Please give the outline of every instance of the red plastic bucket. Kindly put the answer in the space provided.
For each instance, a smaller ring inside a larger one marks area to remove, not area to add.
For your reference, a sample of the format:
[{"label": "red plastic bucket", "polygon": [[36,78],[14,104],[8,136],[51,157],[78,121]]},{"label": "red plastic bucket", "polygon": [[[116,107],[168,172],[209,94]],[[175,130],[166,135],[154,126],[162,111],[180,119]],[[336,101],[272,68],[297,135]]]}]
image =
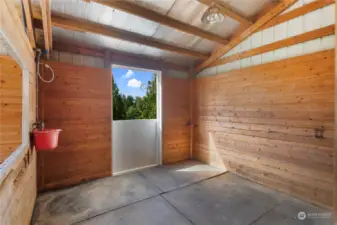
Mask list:
[{"label": "red plastic bucket", "polygon": [[39,130],[35,129],[33,130],[34,138],[34,144],[37,150],[40,151],[50,150],[55,149],[58,145],[58,140],[59,134],[61,131],[61,129],[47,129]]}]

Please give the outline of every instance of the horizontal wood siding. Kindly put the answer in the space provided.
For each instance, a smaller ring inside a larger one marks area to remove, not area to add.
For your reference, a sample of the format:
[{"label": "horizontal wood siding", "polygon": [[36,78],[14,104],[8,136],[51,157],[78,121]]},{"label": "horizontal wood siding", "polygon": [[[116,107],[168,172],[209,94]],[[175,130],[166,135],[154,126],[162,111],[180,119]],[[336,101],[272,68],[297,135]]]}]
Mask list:
[{"label": "horizontal wood siding", "polygon": [[34,207],[37,194],[36,191],[36,151],[28,150],[22,161],[18,162],[18,165],[15,167],[4,181],[4,182],[0,184],[0,225],[29,225],[32,215]]},{"label": "horizontal wood siding", "polygon": [[0,56],[0,164],[5,160],[21,145],[22,141],[22,71],[19,65],[9,56]]},{"label": "horizontal wood siding", "polygon": [[[111,70],[73,65],[67,63],[55,62],[47,62],[53,69],[55,73],[55,80],[51,83],[47,83],[39,82],[39,98],[40,106],[39,110],[41,117],[44,121],[47,128],[58,128],[62,129],[58,148],[49,152],[38,152],[38,182],[40,190],[55,188],[76,184],[84,181],[111,175],[112,165],[111,123],[112,119],[112,79]],[[43,69],[41,74],[46,77],[50,75],[50,71]]]},{"label": "horizontal wood siding", "polygon": [[[230,171],[257,182],[301,198],[324,207],[332,208],[333,182],[334,104],[334,49],[316,53],[234,71],[212,76],[196,79],[196,108],[195,112],[197,127],[194,134],[194,157],[203,161],[226,168]],[[315,129],[324,126],[324,139],[315,139]]]},{"label": "horizontal wood siding", "polygon": [[187,79],[175,78],[166,76],[163,73],[162,80],[162,100],[163,122],[163,130],[162,134],[163,136],[163,163],[166,164],[173,163],[185,160],[189,158],[190,154],[190,129],[186,125],[189,120],[190,116],[189,105],[189,80]]}]

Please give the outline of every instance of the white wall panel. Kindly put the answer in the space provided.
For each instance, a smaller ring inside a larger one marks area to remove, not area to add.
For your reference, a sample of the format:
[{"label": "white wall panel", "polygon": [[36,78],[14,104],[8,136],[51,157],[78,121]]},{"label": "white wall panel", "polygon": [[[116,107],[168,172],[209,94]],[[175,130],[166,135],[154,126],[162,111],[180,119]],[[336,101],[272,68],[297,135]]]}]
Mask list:
[{"label": "white wall panel", "polygon": [[221,65],[213,68],[216,68],[216,72],[212,74],[208,74],[211,75],[215,75],[217,74],[226,72],[230,70],[230,65],[232,64],[227,63],[229,64]]},{"label": "white wall panel", "polygon": [[186,72],[174,70],[165,70],[167,71],[163,72],[163,76],[175,77],[176,78],[181,78],[185,79],[188,78],[188,73]]},{"label": "white wall panel", "polygon": [[69,63],[73,64],[73,60],[74,54],[73,54],[66,52],[59,52],[59,61],[62,62]]},{"label": "white wall panel", "polygon": [[335,47],[335,35],[329,35],[331,36],[327,36],[323,38],[322,39],[322,49],[330,49]]},{"label": "white wall panel", "polygon": [[64,52],[53,51],[52,54],[52,60],[62,62],[69,63],[77,65],[81,65],[91,67],[100,68],[104,68],[104,59],[99,57],[87,56],[83,55]]},{"label": "white wall panel", "polygon": [[247,51],[247,50],[251,49],[251,45],[252,46],[250,38],[248,38],[242,42],[241,47],[241,52]]},{"label": "white wall panel", "polygon": [[249,58],[244,58],[246,59],[239,60],[241,64],[241,68],[251,67],[250,66],[252,65],[251,61],[251,57],[247,57]]},{"label": "white wall panel", "polygon": [[[262,45],[266,45],[271,43],[274,42],[274,27],[273,27],[266,29],[262,31]],[[274,60],[274,53],[272,52],[262,53],[262,57],[261,61],[263,63],[261,64],[270,62]]]},{"label": "white wall panel", "polygon": [[290,7],[282,13],[280,14],[284,14],[286,13],[302,6],[303,6],[304,2],[305,2],[306,5],[308,3],[304,1],[307,1],[305,0],[299,0]]},{"label": "white wall panel", "polygon": [[274,42],[275,42],[288,38],[287,31],[288,23],[281,23],[281,24],[274,26]]},{"label": "white wall panel", "polygon": [[232,62],[232,70],[239,69],[241,68],[241,64],[239,59],[238,61],[236,61]]},{"label": "white wall panel", "polygon": [[215,75],[217,72],[217,67],[212,67],[207,69],[206,69],[202,71],[198,74],[198,76],[202,76]]},{"label": "white wall panel", "polygon": [[252,48],[256,48],[262,46],[262,33],[261,31],[259,32],[254,33],[251,37],[251,46]]},{"label": "white wall panel", "polygon": [[322,11],[323,10],[318,10],[311,12],[301,17],[302,19],[303,17],[303,26],[304,32],[312,31],[313,30],[318,29],[320,28],[322,23],[320,17],[321,19]]},{"label": "white wall panel", "polygon": [[[251,49],[252,43],[251,38],[247,38],[246,40],[242,42],[241,47],[241,52],[247,51],[247,50]],[[250,67],[251,65],[251,57],[246,58],[241,60],[237,60],[240,61],[241,67],[242,68]]]},{"label": "white wall panel", "polygon": [[[235,48],[220,58],[225,58],[231,55],[249,50],[282,40],[324,27],[335,24],[335,7],[333,4],[306,14],[256,33],[255,33]],[[198,74],[197,76],[206,76],[233,70],[266,63],[320,51],[330,49],[335,47],[335,41],[334,39],[335,35],[331,35],[326,37],[320,38],[306,42],[297,44],[258,55],[239,60],[207,69]],[[285,12],[288,12],[299,7],[312,2],[315,0],[300,0],[296,3]]]},{"label": "white wall panel", "polygon": [[330,25],[335,24],[336,20],[335,13],[335,7],[330,5],[331,6],[327,6],[321,9],[322,13],[320,16],[320,18],[322,22],[322,26],[326,26]]},{"label": "white wall panel", "polygon": [[157,119],[151,120],[127,120],[113,121],[113,130],[112,134],[113,146],[113,170],[114,174],[139,169],[144,167],[151,166],[159,164],[159,150],[157,147]]},{"label": "white wall panel", "polygon": [[8,50],[6,49],[8,49],[6,41],[0,36],[0,54],[3,55],[8,55]]}]

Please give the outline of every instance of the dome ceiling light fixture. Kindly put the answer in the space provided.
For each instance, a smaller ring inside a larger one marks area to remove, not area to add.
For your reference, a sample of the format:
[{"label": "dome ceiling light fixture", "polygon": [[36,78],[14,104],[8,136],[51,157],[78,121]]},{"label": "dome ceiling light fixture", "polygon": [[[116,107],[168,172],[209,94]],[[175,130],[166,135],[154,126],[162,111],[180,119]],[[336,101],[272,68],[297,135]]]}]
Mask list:
[{"label": "dome ceiling light fixture", "polygon": [[204,24],[210,24],[219,23],[224,21],[224,15],[220,13],[220,10],[218,6],[213,3],[205,12],[202,17],[201,20]]}]

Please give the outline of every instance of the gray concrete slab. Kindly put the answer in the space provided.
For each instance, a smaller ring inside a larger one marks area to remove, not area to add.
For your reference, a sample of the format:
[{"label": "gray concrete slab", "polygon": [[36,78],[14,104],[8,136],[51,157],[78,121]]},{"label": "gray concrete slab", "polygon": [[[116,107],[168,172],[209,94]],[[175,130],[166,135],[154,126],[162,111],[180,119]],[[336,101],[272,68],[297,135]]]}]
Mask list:
[{"label": "gray concrete slab", "polygon": [[197,161],[189,160],[184,162],[165,166],[161,166],[150,168],[140,171],[140,172],[148,181],[154,185],[163,192],[167,192],[190,185],[197,182],[222,174],[224,171],[220,169],[207,165]]},{"label": "gray concrete slab", "polygon": [[[69,224],[94,225],[196,225],[301,225],[328,225],[333,224],[331,216],[328,211],[304,202],[292,197],[239,177],[231,173],[221,174],[221,171],[209,166],[193,161],[186,162],[174,165],[147,169],[142,171],[99,180],[77,186],[72,188],[48,193],[39,196],[36,205],[33,225],[65,225]],[[298,212],[304,212],[307,217],[302,220],[298,219]],[[328,217],[326,218],[311,218],[313,217]]]},{"label": "gray concrete slab", "polygon": [[[272,224],[283,225],[333,225],[333,219],[332,214],[327,210],[312,205],[287,196],[278,204],[274,208],[263,215],[257,220],[252,223],[252,225],[268,225]],[[301,212],[305,213],[305,218],[299,219],[298,214]]]},{"label": "gray concrete slab", "polygon": [[65,225],[84,220],[105,212],[113,210],[144,199],[158,195],[160,191],[150,184],[138,173],[131,173],[120,176],[105,178],[64,190],[51,192],[40,195],[37,199],[34,215],[34,225]]},{"label": "gray concrete slab", "polygon": [[318,223],[312,223],[314,220],[308,220],[302,221],[296,218],[298,212],[311,210],[316,212],[320,209],[318,208],[275,191],[228,173],[193,185],[185,188],[180,189],[164,194],[163,197],[178,210],[196,225],[219,225],[228,224],[232,225],[265,224],[271,225],[278,224],[331,224],[326,220],[319,220]]},{"label": "gray concrete slab", "polygon": [[80,223],[78,225],[193,225],[178,212],[160,196],[149,199],[145,200],[116,210]]}]

